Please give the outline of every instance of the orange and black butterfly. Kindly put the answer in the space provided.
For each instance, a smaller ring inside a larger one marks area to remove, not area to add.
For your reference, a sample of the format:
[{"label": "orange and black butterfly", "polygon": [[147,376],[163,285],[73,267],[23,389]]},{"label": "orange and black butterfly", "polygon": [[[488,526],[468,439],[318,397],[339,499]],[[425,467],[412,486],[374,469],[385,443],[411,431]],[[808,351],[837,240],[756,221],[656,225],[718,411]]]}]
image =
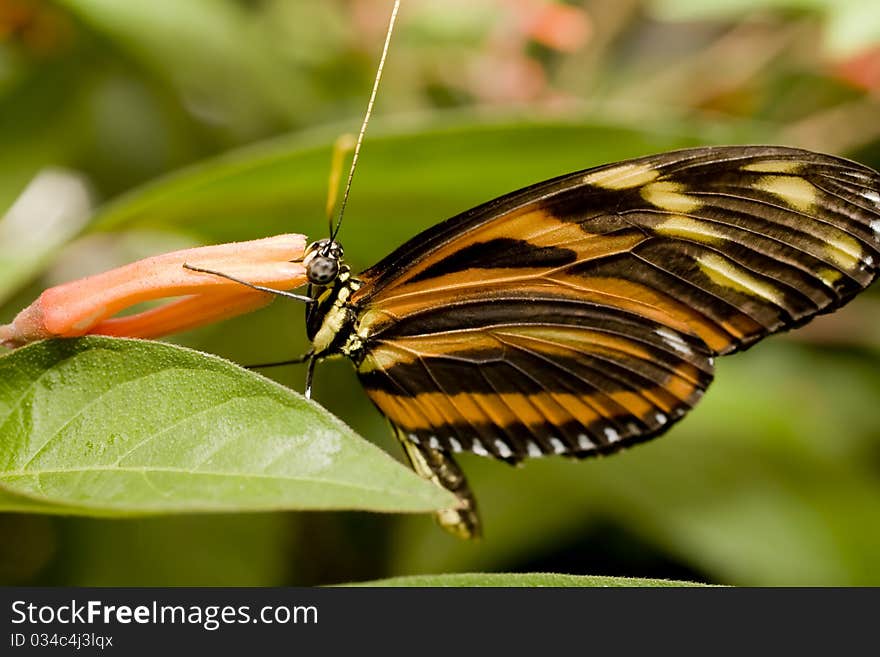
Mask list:
[{"label": "orange and black butterfly", "polygon": [[747,348],[765,336],[797,326],[841,306],[877,278],[880,259],[880,174],[860,164],[826,155],[784,147],[748,146],[696,148],[646,157],[569,174],[508,194],[454,217],[422,233],[356,277],[342,261],[342,247],[332,239],[312,243],[305,256],[313,301],[307,309],[307,333],[312,343],[311,362],[340,354],[351,358],[370,399],[389,420],[416,471],[455,492],[461,505],[438,514],[442,526],[467,538],[480,533],[475,501],[452,454],[466,451],[515,463],[529,457],[557,454],[577,458],[607,454],[665,432],[698,402],[713,378],[714,358]]}]

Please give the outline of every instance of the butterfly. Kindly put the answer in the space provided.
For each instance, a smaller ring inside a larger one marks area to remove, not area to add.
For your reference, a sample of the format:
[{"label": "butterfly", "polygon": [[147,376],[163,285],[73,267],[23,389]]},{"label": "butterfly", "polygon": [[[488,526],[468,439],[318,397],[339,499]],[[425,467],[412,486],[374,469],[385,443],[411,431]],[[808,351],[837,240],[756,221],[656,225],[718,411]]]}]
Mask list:
[{"label": "butterfly", "polygon": [[309,364],[334,356],[349,357],[370,400],[389,421],[416,472],[455,493],[459,506],[437,513],[441,525],[458,536],[474,537],[481,533],[476,501],[453,454],[465,451],[513,463],[550,454],[579,458],[614,452],[664,433],[698,403],[714,377],[714,358],[748,348],[767,335],[800,326],[815,316],[837,309],[877,279],[880,254],[880,173],[845,159],[792,148],[769,146],[695,147],[575,172],[510,193],[451,218],[419,234],[358,276],[344,263],[342,247],[333,237],[310,244],[304,258],[312,301],[306,311],[306,330],[312,345]]}]

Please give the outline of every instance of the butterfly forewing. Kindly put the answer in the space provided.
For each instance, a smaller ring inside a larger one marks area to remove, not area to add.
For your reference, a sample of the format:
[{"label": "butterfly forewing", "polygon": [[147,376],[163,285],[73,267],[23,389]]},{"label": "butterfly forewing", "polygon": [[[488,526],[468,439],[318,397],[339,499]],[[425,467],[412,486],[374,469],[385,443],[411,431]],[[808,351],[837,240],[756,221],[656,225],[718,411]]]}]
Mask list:
[{"label": "butterfly forewing", "polygon": [[583,455],[606,451],[659,434],[697,402],[712,378],[712,357],[744,348],[768,334],[802,324],[815,315],[835,309],[876,278],[880,247],[880,175],[866,167],[838,158],[782,147],[714,147],[667,153],[572,174],[510,194],[451,219],[416,237],[359,277],[364,285],[351,299],[358,311],[356,331],[364,342],[359,374],[372,400],[409,439],[452,451],[467,450],[511,460],[551,453]]}]

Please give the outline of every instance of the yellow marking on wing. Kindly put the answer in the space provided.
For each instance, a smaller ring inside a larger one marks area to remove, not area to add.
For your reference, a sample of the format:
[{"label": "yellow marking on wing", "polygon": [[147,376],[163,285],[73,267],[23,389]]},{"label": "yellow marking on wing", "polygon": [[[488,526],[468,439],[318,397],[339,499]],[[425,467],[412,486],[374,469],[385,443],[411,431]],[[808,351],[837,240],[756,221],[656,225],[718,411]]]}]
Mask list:
[{"label": "yellow marking on wing", "polygon": [[835,283],[839,281],[843,275],[840,271],[829,268],[823,268],[818,271],[817,274],[824,283],[830,287],[833,287]]},{"label": "yellow marking on wing", "polygon": [[810,212],[817,200],[818,190],[812,183],[799,176],[768,175],[760,178],[752,185],[757,189],[773,194],[792,207],[802,212]]},{"label": "yellow marking on wing", "polygon": [[718,227],[709,222],[682,216],[673,216],[653,228],[654,232],[663,235],[691,240],[703,243],[712,244],[726,241],[730,239]]},{"label": "yellow marking on wing", "polygon": [[755,277],[736,264],[716,254],[707,254],[700,257],[697,261],[702,271],[717,285],[762,298],[778,305],[783,305],[781,296],[777,288]]},{"label": "yellow marking on wing", "polygon": [[840,231],[833,231],[833,233],[826,236],[827,242],[825,248],[830,258],[837,264],[847,270],[851,271],[856,270],[861,260],[863,254],[862,247],[856,239]]},{"label": "yellow marking on wing", "polygon": [[645,185],[641,190],[641,194],[644,199],[656,207],[672,212],[681,213],[693,212],[702,206],[702,201],[697,197],[683,193],[686,188],[684,184],[668,181],[662,181]]},{"label": "yellow marking on wing", "polygon": [[744,171],[758,172],[765,173],[788,174],[793,174],[798,172],[803,168],[803,163],[789,160],[764,160],[748,163],[740,168]]},{"label": "yellow marking on wing", "polygon": [[583,179],[583,183],[605,189],[620,190],[638,187],[654,180],[659,176],[659,171],[647,164],[635,164],[631,163],[605,169],[587,174]]}]

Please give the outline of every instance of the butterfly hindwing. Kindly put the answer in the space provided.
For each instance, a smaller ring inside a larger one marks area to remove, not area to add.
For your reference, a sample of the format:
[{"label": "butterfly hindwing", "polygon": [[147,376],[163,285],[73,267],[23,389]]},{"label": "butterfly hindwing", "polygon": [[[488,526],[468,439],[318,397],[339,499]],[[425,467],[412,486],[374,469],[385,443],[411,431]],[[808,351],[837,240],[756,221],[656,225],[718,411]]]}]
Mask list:
[{"label": "butterfly hindwing", "polygon": [[374,337],[359,370],[361,381],[372,400],[411,442],[452,452],[469,451],[514,462],[529,456],[556,454],[583,456],[597,452],[609,452],[662,431],[696,403],[712,379],[712,357],[700,340],[637,315],[569,298],[522,292],[485,300],[470,300],[423,310],[387,326]]},{"label": "butterfly hindwing", "polygon": [[697,401],[712,377],[712,357],[745,348],[766,335],[798,325],[838,307],[876,279],[880,257],[880,176],[870,169],[842,159],[783,147],[711,147],[668,153],[575,173],[521,190],[464,213],[421,234],[360,276],[362,287],[351,298],[358,313],[356,329],[363,345],[359,373],[370,397],[410,439],[451,451],[468,450],[510,460],[551,452],[588,456],[659,434]]}]

